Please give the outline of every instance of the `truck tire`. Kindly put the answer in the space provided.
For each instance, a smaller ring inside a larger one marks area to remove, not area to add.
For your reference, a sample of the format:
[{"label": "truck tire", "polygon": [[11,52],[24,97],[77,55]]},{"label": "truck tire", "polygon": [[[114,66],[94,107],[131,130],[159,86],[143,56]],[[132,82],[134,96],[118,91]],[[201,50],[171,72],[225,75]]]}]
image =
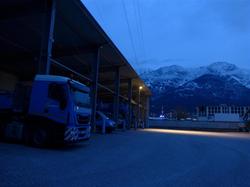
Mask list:
[{"label": "truck tire", "polygon": [[106,128],[106,132],[110,134],[114,131],[113,130],[112,128]]},{"label": "truck tire", "polygon": [[48,146],[50,138],[48,130],[44,128],[37,128],[33,130],[32,137],[32,144],[37,147],[43,147]]},{"label": "truck tire", "polygon": [[0,124],[0,140],[3,140],[4,138],[4,125],[2,124]]}]

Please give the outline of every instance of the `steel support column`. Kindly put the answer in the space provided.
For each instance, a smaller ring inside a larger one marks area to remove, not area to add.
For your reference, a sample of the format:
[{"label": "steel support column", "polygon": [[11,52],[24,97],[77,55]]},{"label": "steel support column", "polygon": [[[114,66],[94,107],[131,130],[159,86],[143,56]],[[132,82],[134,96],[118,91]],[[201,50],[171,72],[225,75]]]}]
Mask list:
[{"label": "steel support column", "polygon": [[40,55],[38,67],[38,73],[43,74],[49,74],[50,72],[51,60],[52,54],[52,50],[54,39],[54,30],[56,11],[56,0],[50,0],[52,1],[48,1],[48,3],[46,7],[46,12],[48,12],[44,15],[44,19],[42,25],[42,33],[41,42]]},{"label": "steel support column", "polygon": [[54,39],[54,27],[55,23],[56,9],[56,0],[52,0],[51,17],[50,21],[49,34],[48,42],[47,53],[47,59],[46,70],[46,74],[50,74],[51,60],[52,54],[52,50]]},{"label": "steel support column", "polygon": [[128,117],[127,115],[128,121],[127,119],[128,123],[128,126],[127,126],[129,130],[131,128],[132,120],[132,106],[131,102],[132,98],[132,79],[129,79],[128,82],[128,96],[127,94],[128,100]]},{"label": "steel support column", "polygon": [[98,86],[99,68],[101,52],[102,47],[99,47],[96,53],[96,60],[95,62],[91,64],[91,76],[92,80],[91,89],[91,124],[92,132],[96,132],[96,114],[97,96]]},{"label": "steel support column", "polygon": [[135,125],[135,129],[137,129],[139,127],[141,118],[141,110],[140,106],[141,100],[141,91],[139,87],[138,92],[138,103],[137,105],[138,109],[138,113],[137,118]]},{"label": "steel support column", "polygon": [[149,128],[149,118],[150,104],[150,96],[147,96],[146,99],[146,104],[145,119],[145,127],[148,128]]},{"label": "steel support column", "polygon": [[120,87],[120,69],[118,66],[115,71],[115,86],[114,101],[114,111],[113,109],[114,120],[116,124],[118,123],[119,111],[119,103]]}]

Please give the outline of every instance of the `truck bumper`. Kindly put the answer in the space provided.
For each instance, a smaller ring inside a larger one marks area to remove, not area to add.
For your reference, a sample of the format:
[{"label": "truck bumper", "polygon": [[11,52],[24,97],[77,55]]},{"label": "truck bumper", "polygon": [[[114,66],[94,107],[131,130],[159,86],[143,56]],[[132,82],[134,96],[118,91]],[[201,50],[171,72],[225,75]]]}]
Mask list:
[{"label": "truck bumper", "polygon": [[67,127],[65,130],[64,137],[64,141],[67,142],[75,142],[83,140],[86,140],[90,138],[91,127],[89,126],[83,126],[79,127]]}]

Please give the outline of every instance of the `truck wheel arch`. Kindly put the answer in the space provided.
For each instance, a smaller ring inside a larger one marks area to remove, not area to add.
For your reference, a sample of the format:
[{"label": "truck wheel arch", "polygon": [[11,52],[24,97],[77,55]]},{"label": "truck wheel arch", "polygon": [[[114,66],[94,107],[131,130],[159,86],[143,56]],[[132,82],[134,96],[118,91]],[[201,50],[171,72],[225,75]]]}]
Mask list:
[{"label": "truck wheel arch", "polygon": [[[61,123],[60,125],[53,121],[47,118],[39,116],[29,116],[27,119],[27,125],[26,127],[24,139],[26,143],[31,144],[35,146],[41,147],[50,145],[55,143],[56,139],[56,132],[58,128],[56,127],[62,127],[64,128]],[[47,139],[44,143],[46,144],[44,145],[38,145],[38,142],[34,142],[34,136],[35,136],[39,135],[36,133],[45,134],[46,134],[47,138]]]}]

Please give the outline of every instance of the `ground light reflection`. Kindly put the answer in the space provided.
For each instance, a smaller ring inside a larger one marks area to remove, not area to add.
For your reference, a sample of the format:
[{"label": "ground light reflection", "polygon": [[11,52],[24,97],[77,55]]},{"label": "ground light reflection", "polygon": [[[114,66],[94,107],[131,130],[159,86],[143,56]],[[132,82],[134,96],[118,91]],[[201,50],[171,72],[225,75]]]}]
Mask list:
[{"label": "ground light reflection", "polygon": [[147,132],[157,133],[168,134],[184,135],[197,136],[218,137],[235,138],[246,138],[250,139],[250,134],[248,133],[230,132],[217,132],[201,131],[187,130],[183,130],[165,129],[161,129],[152,128],[144,130]]}]

